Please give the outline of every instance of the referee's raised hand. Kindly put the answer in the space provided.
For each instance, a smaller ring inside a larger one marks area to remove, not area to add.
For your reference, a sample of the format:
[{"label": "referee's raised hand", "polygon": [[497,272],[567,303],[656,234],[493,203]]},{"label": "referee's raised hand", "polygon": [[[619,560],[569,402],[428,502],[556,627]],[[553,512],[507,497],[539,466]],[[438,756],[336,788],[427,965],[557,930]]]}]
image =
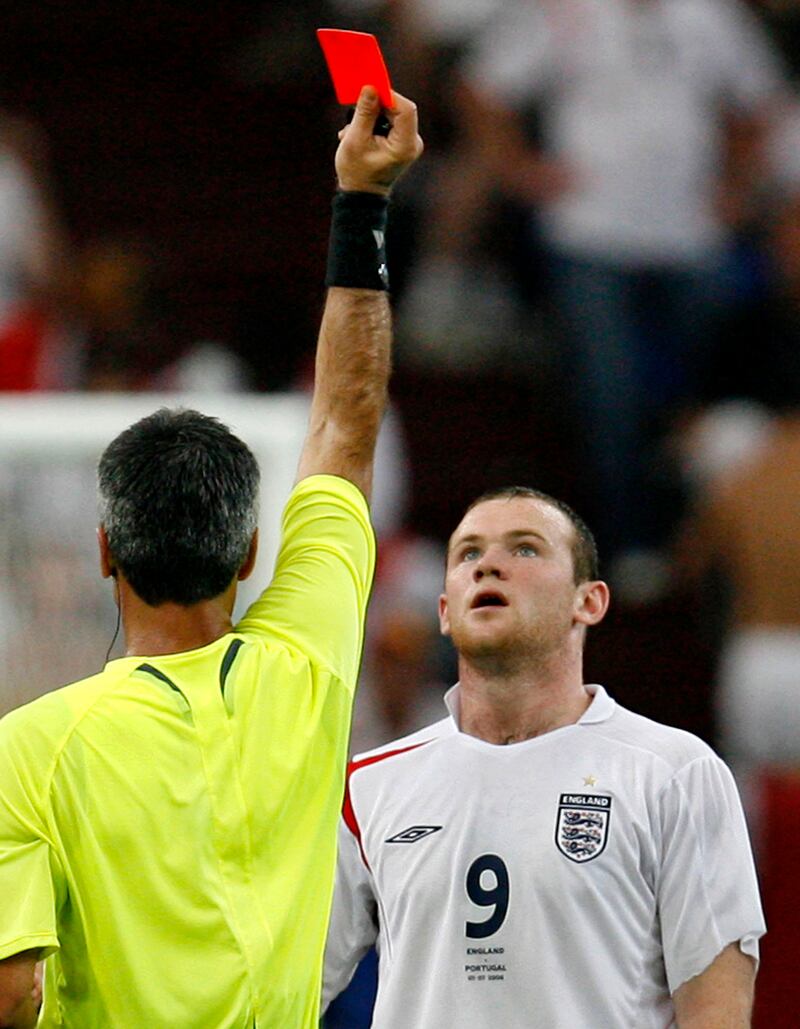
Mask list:
[{"label": "referee's raised hand", "polygon": [[417,106],[397,92],[393,92],[394,106],[387,113],[391,126],[388,136],[375,135],[374,131],[381,109],[377,91],[371,86],[363,86],[352,121],[339,133],[340,143],[335,160],[339,188],[344,191],[372,192],[381,195],[388,195],[394,182],[422,154],[423,142],[418,132]]}]

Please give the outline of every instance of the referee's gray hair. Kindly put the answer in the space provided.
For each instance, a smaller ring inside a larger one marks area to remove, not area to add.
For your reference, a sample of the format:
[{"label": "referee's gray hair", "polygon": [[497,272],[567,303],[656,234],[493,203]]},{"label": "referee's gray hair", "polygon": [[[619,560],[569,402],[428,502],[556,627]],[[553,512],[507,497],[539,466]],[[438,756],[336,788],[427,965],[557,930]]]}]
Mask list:
[{"label": "referee's gray hair", "polygon": [[220,595],[227,589],[246,560],[258,520],[259,469],[255,458],[247,446],[216,419],[190,409],[162,409],[130,426],[110,443],[101,457],[98,468],[98,502],[100,522],[105,527],[112,559],[135,591],[147,603],[154,606],[167,602],[188,605]]}]

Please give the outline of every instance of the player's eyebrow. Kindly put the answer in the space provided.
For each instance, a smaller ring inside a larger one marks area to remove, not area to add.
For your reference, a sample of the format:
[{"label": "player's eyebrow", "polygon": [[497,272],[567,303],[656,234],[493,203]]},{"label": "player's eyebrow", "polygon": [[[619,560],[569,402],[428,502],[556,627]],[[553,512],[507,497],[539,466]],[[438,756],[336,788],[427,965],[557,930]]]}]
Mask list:
[{"label": "player's eyebrow", "polygon": [[539,539],[543,542],[548,543],[549,541],[546,536],[537,530],[531,529],[516,529],[504,534],[504,538],[515,539],[526,537],[535,537]]},{"label": "player's eyebrow", "polygon": [[[551,542],[538,530],[532,529],[514,529],[502,534],[503,540],[517,540],[521,538],[533,537],[537,538],[547,545]],[[467,544],[477,543],[481,542],[485,539],[484,535],[477,533],[470,533],[456,538],[451,542],[450,550],[452,550]]]}]

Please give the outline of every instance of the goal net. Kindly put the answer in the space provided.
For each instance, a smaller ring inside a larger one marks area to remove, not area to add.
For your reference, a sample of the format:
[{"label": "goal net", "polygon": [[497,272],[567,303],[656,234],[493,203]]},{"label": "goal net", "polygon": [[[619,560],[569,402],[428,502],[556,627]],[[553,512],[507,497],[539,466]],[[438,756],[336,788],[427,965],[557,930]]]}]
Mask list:
[{"label": "goal net", "polygon": [[[262,472],[259,558],[252,578],[242,584],[236,610],[241,613],[270,577],[277,548],[281,511],[293,484],[308,415],[308,399],[302,394],[271,395],[45,394],[0,394],[0,697],[0,715],[50,689],[98,671],[103,665],[115,630],[117,612],[110,583],[101,578],[95,534],[97,519],[95,468],[102,450],[120,430],[162,406],[192,407],[221,419],[253,449]],[[122,643],[119,638],[110,657],[122,655]]]}]

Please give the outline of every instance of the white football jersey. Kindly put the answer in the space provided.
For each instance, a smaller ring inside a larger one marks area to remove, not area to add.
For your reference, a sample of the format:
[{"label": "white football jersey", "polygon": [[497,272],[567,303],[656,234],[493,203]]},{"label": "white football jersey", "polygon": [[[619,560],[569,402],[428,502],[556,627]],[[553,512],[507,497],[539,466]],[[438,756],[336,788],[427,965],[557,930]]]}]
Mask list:
[{"label": "white football jersey", "polygon": [[704,969],[733,941],[755,958],[764,926],[748,835],[736,787],[728,769],[706,744],[688,733],[650,721],[617,705],[600,686],[589,686],[592,703],[579,722],[512,745],[494,745],[458,731],[458,686],[446,696],[451,717],[353,760],[340,830],[338,874],[325,963],[324,1006],[346,986],[361,956],[376,941],[381,961],[373,1029],[624,1029],[664,1029],[675,1024],[671,992]]}]

